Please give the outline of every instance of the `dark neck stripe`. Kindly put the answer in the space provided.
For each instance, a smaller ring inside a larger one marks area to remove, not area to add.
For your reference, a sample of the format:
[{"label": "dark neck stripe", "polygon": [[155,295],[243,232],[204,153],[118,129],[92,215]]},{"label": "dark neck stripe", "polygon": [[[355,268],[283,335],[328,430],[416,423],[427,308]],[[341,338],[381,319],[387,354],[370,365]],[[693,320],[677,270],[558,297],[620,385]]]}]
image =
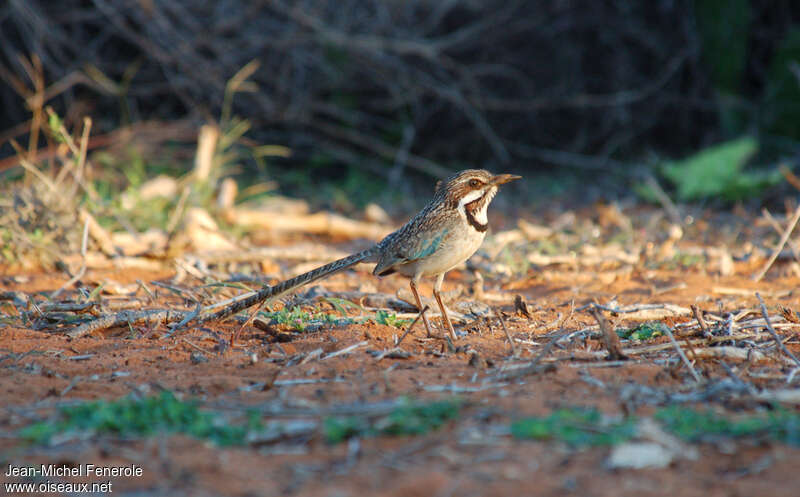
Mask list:
[{"label": "dark neck stripe", "polygon": [[466,211],[466,217],[469,224],[479,232],[485,232],[488,228],[488,223],[482,224],[477,221],[471,211]]},{"label": "dark neck stripe", "polygon": [[484,224],[479,223],[475,217],[473,212],[479,210],[486,199],[486,193],[483,196],[465,205],[465,212],[468,223],[479,232],[483,233],[487,231],[488,227],[488,222]]}]

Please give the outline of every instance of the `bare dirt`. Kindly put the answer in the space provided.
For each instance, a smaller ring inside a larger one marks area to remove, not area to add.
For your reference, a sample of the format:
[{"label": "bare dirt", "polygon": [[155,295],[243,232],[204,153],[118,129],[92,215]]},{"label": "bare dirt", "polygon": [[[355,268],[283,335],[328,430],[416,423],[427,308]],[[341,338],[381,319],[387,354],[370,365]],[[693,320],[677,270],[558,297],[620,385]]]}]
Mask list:
[{"label": "bare dirt", "polygon": [[[659,403],[648,399],[645,390],[672,393],[701,391],[672,348],[614,363],[591,353],[605,351],[600,335],[588,333],[553,349],[539,361],[553,365],[552,370],[491,382],[507,365],[528,363],[559,335],[596,326],[593,316],[580,307],[593,302],[618,306],[666,303],[721,314],[760,308],[754,292],[759,291],[770,308],[800,309],[799,280],[781,262],[758,284],[750,277],[763,263],[763,259],[735,261],[733,274],[724,276],[704,266],[619,269],[575,266],[532,267],[521,277],[486,276],[486,303],[502,315],[519,353],[515,359],[498,318],[493,313],[456,327],[466,333],[452,349],[439,337],[427,338],[420,322],[401,345],[410,358],[381,358],[375,354],[391,349],[403,329],[370,321],[299,332],[281,324],[264,330],[248,325],[232,347],[227,340],[240,325],[230,320],[164,338],[164,330],[138,326],[108,330],[72,340],[58,330],[39,331],[13,324],[0,328],[0,445],[3,468],[44,463],[142,466],[143,476],[112,478],[114,495],[341,495],[430,496],[545,495],[797,496],[800,488],[796,467],[800,449],[783,443],[744,441],[697,444],[697,459],[677,457],[664,469],[611,469],[608,464],[611,447],[574,448],[557,441],[522,441],[508,435],[507,424],[520,417],[545,415],[560,407],[593,406],[610,415],[651,415]],[[98,435],[44,446],[30,445],[14,434],[19,428],[53,413],[54,407],[76,401],[154,394],[164,390],[201,401],[203,406],[220,410],[261,409],[265,419],[320,421],[327,413],[407,397],[421,400],[457,397],[464,402],[457,419],[424,436],[358,438],[339,444],[328,444],[319,432],[224,449],[184,436],[124,439]],[[778,350],[769,350],[767,362],[695,358],[693,365],[705,386],[734,376],[758,390],[783,390],[792,367],[778,360]],[[324,280],[322,288],[334,292],[359,290],[393,295],[408,283],[396,275],[378,281],[362,268]],[[53,273],[15,271],[2,279],[0,291],[47,292],[59,288],[69,278]],[[81,281],[170,282],[175,272],[89,271]],[[756,412],[764,403],[708,395],[693,407],[713,406],[734,413]],[[449,273],[445,289],[462,287],[468,300],[474,276],[463,270]],[[780,328],[788,349],[800,355],[796,329]],[[161,290],[151,306],[187,304]],[[642,321],[606,313],[616,328],[632,327]],[[296,298],[292,302],[319,310],[334,311],[319,300]],[[660,319],[671,327],[692,321],[691,314]],[[527,301],[530,318],[514,309],[515,294]],[[363,341],[367,343],[349,353],[326,358],[330,354]],[[645,345],[668,343],[666,336],[646,340]],[[430,296],[430,281],[421,292]],[[2,312],[14,314],[9,303]]]}]

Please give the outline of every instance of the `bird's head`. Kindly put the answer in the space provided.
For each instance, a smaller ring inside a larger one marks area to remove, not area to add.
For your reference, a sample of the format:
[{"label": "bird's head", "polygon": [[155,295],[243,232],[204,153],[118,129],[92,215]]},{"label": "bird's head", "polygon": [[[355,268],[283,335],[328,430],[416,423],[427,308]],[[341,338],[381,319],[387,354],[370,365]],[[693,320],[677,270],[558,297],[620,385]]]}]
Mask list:
[{"label": "bird's head", "polygon": [[487,210],[489,204],[496,194],[500,185],[522,178],[520,176],[509,174],[503,174],[495,175],[485,170],[473,169],[460,172],[437,184],[436,193],[444,196],[446,201],[452,206],[457,209],[476,230],[483,232],[488,228]]}]

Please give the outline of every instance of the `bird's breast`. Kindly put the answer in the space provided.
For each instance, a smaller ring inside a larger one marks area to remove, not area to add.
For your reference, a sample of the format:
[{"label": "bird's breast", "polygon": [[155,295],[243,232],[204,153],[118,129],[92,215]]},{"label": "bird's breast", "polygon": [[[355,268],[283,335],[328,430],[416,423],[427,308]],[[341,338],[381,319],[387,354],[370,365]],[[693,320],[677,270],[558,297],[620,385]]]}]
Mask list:
[{"label": "bird's breast", "polygon": [[448,236],[439,244],[436,251],[425,257],[403,266],[397,268],[398,272],[407,276],[412,277],[417,274],[421,276],[434,276],[448,271],[465,261],[475,253],[482,243],[485,234],[465,226],[465,227],[448,232]]}]

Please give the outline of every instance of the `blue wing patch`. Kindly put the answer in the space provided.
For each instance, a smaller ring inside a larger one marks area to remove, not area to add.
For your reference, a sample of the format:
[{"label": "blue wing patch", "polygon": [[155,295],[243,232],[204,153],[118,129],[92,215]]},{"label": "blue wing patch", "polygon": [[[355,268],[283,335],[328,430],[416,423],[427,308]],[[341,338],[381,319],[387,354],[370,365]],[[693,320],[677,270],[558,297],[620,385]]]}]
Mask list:
[{"label": "blue wing patch", "polygon": [[410,260],[416,260],[421,259],[427,257],[431,255],[437,250],[441,243],[444,237],[448,233],[449,229],[445,229],[436,237],[425,247],[423,247],[420,251],[410,258]]}]

